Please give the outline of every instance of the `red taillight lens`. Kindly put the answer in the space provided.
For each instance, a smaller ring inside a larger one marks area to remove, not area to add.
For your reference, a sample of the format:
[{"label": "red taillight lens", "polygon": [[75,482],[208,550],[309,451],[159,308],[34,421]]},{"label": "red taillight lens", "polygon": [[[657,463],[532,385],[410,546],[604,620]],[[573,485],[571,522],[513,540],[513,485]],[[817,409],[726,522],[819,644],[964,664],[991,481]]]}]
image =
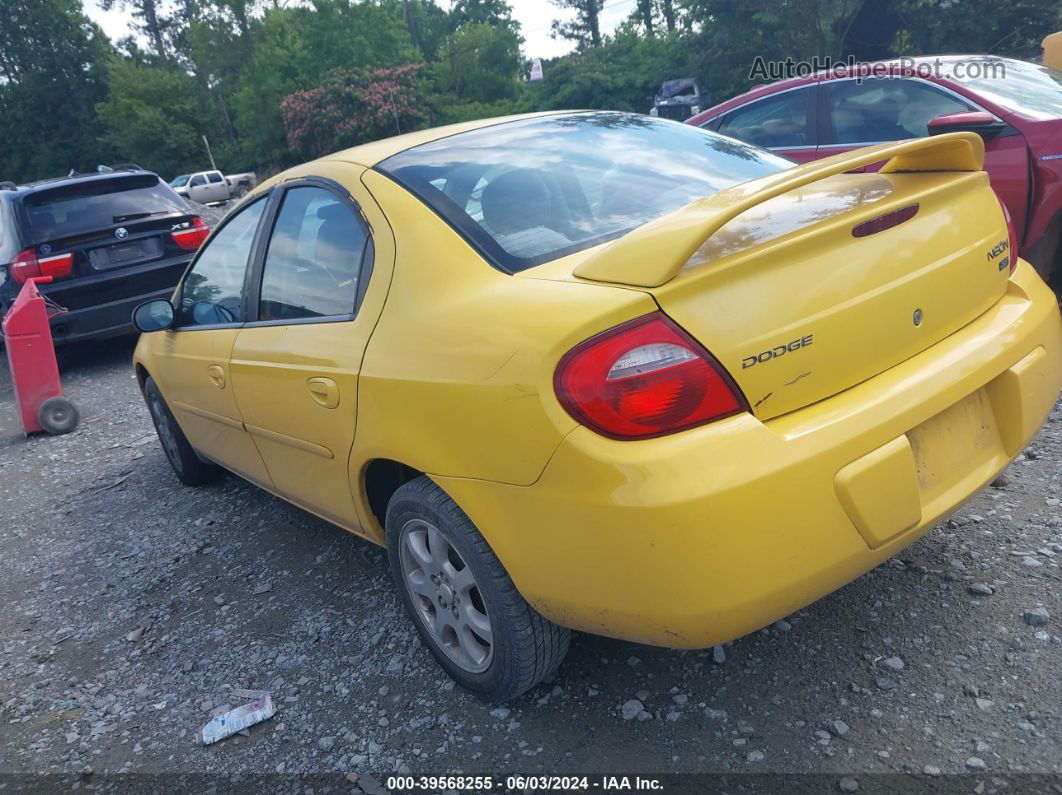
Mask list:
[{"label": "red taillight lens", "polygon": [[49,276],[56,280],[70,276],[73,270],[74,254],[70,253],[40,257],[36,253],[35,249],[27,248],[18,254],[9,266],[9,272],[17,284],[24,284],[28,278],[40,276]]},{"label": "red taillight lens", "polygon": [[200,217],[196,216],[191,222],[190,226],[186,228],[176,230],[171,232],[171,236],[178,246],[186,250],[197,250],[209,235],[210,229]]},{"label": "red taillight lens", "polygon": [[747,404],[728,374],[696,341],[664,315],[654,313],[616,327],[590,339],[570,351],[561,361],[555,374],[554,385],[559,401],[576,420],[605,436],[617,439],[638,439],[664,435],[726,417],[747,410]]},{"label": "red taillight lens", "polygon": [[1008,232],[1008,242],[1009,250],[1008,252],[1010,273],[1013,273],[1017,264],[1018,254],[1016,230],[1011,216],[1007,207],[1000,196],[997,195],[997,199],[999,202],[1003,212]]}]

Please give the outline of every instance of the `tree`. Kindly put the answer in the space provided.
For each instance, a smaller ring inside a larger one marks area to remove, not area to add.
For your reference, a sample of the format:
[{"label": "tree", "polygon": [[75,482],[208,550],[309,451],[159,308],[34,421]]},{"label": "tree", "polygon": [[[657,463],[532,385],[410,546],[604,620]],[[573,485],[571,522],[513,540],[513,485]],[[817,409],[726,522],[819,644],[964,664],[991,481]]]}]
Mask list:
[{"label": "tree", "polygon": [[523,68],[520,52],[521,38],[512,28],[481,23],[468,23],[446,38],[440,49],[440,60],[432,65],[431,73],[435,90],[432,104],[443,122],[453,122],[507,112],[519,89],[517,79]]},{"label": "tree", "polygon": [[515,33],[519,33],[519,24],[512,17],[512,9],[507,0],[455,0],[449,16],[452,31],[471,23],[476,23],[508,28]]},{"label": "tree", "polygon": [[166,42],[167,35],[173,25],[173,21],[170,17],[163,14],[160,2],[156,0],[100,0],[100,7],[108,11],[116,6],[131,10],[133,17],[136,21],[135,29],[148,37],[152,44],[155,54],[164,58],[168,53]]},{"label": "tree", "polygon": [[653,0],[637,0],[635,9],[635,13],[643,25],[648,36],[652,36],[654,31],[654,23],[653,19],[654,13],[654,4]]},{"label": "tree", "polygon": [[232,100],[236,129],[246,161],[260,165],[282,166],[295,162],[297,155],[289,147],[281,112],[281,100],[295,92],[321,86],[326,74],[338,69],[397,66],[417,61],[419,53],[412,45],[406,26],[403,5],[393,2],[349,2],[345,0],[313,0],[313,5],[268,9],[252,26],[253,44],[250,55],[242,68]]},{"label": "tree", "polygon": [[196,80],[186,72],[169,64],[153,64],[116,59],[109,68],[110,97],[96,106],[97,114],[104,127],[104,139],[123,160],[133,161],[159,173],[169,176],[203,167],[206,157],[201,136],[213,131],[214,115],[202,112],[209,106],[209,100]]},{"label": "tree", "polygon": [[0,114],[5,132],[0,138],[0,179],[22,181],[64,174],[72,168],[88,170],[110,159],[107,149],[99,142],[100,128],[93,106],[106,97],[105,64],[111,48],[104,34],[82,14],[79,0],[5,0],[0,35]]},{"label": "tree", "polygon": [[407,65],[396,68],[368,70],[336,70],[328,74],[321,86],[289,95],[281,102],[281,113],[290,148],[304,157],[314,158],[336,150],[415,129],[425,120],[417,77],[421,65]]},{"label": "tree", "polygon": [[575,41],[578,48],[597,47],[601,45],[601,38],[599,16],[602,9],[604,0],[552,0],[553,4],[560,8],[574,10],[576,19],[569,21],[554,20],[552,24],[552,34],[554,38],[559,37]]},{"label": "tree", "polygon": [[1025,58],[1037,58],[1041,52],[1040,44],[1045,34],[1062,28],[1062,5],[1056,0],[1017,0],[1004,4],[989,3],[985,0],[964,0],[960,4],[940,0],[895,0],[890,5],[894,8],[896,25],[890,48],[897,54],[985,53],[1013,55]]}]

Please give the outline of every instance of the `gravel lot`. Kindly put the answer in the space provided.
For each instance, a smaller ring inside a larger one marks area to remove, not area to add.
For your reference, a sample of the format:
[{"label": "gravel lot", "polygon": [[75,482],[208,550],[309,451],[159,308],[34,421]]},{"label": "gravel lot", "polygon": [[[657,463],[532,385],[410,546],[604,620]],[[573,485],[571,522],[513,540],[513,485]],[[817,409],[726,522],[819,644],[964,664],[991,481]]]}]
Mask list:
[{"label": "gravel lot", "polygon": [[[151,773],[172,784],[183,775],[330,774],[341,789],[373,791],[390,773],[759,772],[822,774],[816,791],[872,791],[890,781],[895,791],[962,785],[950,792],[1057,791],[1062,778],[1062,510],[1062,405],[1034,443],[993,487],[901,556],[783,622],[713,651],[679,652],[578,635],[557,679],[505,708],[492,707],[454,687],[416,640],[388,578],[383,552],[232,477],[197,491],[177,484],[154,435],[129,365],[132,342],[119,341],[79,350],[64,376],[67,392],[81,408],[82,425],[67,437],[22,437],[5,365],[0,376],[0,560],[0,773],[52,773],[48,788],[110,786],[113,772]],[[243,703],[231,688],[267,689],[279,707],[275,718],[209,748],[198,743],[198,731],[218,708]],[[0,789],[26,787],[26,780],[0,777]],[[1021,773],[1050,773],[1055,778],[1025,779]]]}]

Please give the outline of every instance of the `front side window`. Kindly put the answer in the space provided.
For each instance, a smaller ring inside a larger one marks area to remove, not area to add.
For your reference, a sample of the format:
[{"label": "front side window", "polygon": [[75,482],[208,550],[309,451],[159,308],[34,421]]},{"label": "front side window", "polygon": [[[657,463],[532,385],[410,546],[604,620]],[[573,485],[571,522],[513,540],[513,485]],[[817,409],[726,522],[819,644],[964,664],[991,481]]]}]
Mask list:
[{"label": "front side window", "polygon": [[812,86],[786,92],[754,102],[726,114],[718,128],[718,132],[765,148],[803,146],[810,144],[807,132],[808,102]]},{"label": "front side window", "polygon": [[862,144],[892,141],[929,136],[928,123],[938,116],[977,110],[972,104],[921,81],[904,78],[872,78],[861,81],[851,80],[828,84],[828,104],[834,144]]},{"label": "front side window", "polygon": [[691,126],[641,115],[592,111],[496,124],[417,146],[384,160],[375,167],[413,193],[468,240],[486,260],[504,271],[515,272],[612,240],[668,212],[746,180],[770,174],[792,166],[791,162],[756,147]]},{"label": "front side window", "polygon": [[177,325],[182,327],[242,322],[241,308],[245,275],[256,231],[266,204],[265,199],[260,199],[234,216],[205,244],[183,283],[178,311]]},{"label": "front side window", "polygon": [[317,187],[294,187],[286,191],[269,242],[264,264],[259,306],[259,320],[281,320],[350,315],[354,312],[360,274],[367,241],[366,229],[351,207],[330,191]]}]

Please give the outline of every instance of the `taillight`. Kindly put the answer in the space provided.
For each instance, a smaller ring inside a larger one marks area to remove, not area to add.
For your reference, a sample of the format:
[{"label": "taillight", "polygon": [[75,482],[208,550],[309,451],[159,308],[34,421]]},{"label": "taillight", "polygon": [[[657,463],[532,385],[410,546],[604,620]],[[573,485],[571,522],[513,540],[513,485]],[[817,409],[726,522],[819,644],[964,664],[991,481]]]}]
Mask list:
[{"label": "taillight", "polygon": [[34,248],[27,248],[18,254],[9,265],[9,272],[17,284],[24,284],[28,278],[40,276],[49,276],[56,280],[70,276],[73,270],[74,254],[70,253],[39,257]]},{"label": "taillight", "polygon": [[1008,252],[1010,273],[1013,273],[1017,264],[1018,254],[1016,230],[1010,213],[1002,198],[996,195],[1002,209],[1006,223],[1008,232],[1008,242],[1009,250]]},{"label": "taillight", "polygon": [[186,250],[197,250],[209,235],[210,229],[200,217],[196,216],[192,220],[189,227],[176,230],[171,232],[171,236],[178,246]]},{"label": "taillight", "polygon": [[617,439],[639,439],[664,435],[746,411],[748,407],[742,395],[720,364],[683,330],[662,314],[654,313],[621,325],[587,340],[572,350],[561,360],[554,378],[555,391],[561,404],[576,420],[605,436]]}]

